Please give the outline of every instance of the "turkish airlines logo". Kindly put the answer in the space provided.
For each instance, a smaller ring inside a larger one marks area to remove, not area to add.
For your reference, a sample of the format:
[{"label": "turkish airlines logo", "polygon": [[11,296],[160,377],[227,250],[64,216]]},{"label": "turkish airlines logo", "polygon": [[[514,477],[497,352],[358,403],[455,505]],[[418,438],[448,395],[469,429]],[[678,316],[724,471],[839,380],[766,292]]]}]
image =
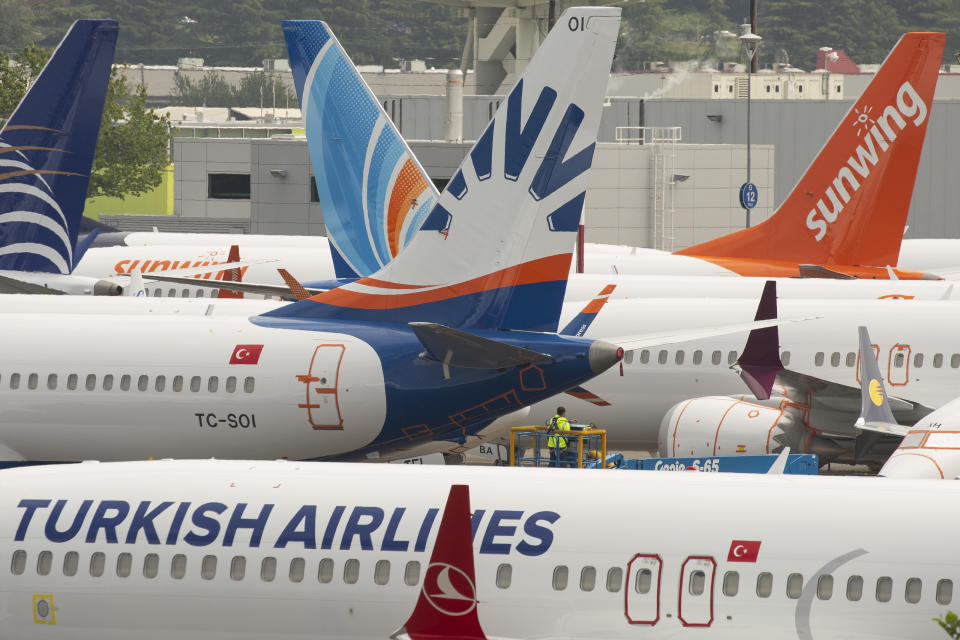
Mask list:
[{"label": "turkish airlines logo", "polygon": [[258,364],[259,358],[263,349],[264,345],[260,344],[256,345],[237,345],[233,351],[229,363],[230,365],[237,364],[254,365]]},{"label": "turkish airlines logo", "polygon": [[728,555],[727,562],[744,562],[755,563],[758,558],[759,550],[761,545],[761,541],[732,540]]},{"label": "turkish airlines logo", "polygon": [[437,611],[450,616],[463,616],[474,610],[477,604],[476,591],[473,580],[462,569],[447,563],[438,562],[429,564],[425,575],[423,593],[427,600]]},{"label": "turkish airlines logo", "polygon": [[870,174],[871,168],[876,165],[898,136],[894,126],[901,132],[909,120],[917,128],[925,121],[928,112],[926,104],[909,82],[904,82],[898,90],[895,103],[885,107],[875,119],[871,114],[873,107],[859,107],[854,110],[855,115],[852,124],[863,141],[855,148],[824,193],[825,198],[819,198],[816,208],[811,209],[806,219],[806,227],[815,233],[817,243],[825,237],[829,224],[835,222],[846,204],[850,201]]}]

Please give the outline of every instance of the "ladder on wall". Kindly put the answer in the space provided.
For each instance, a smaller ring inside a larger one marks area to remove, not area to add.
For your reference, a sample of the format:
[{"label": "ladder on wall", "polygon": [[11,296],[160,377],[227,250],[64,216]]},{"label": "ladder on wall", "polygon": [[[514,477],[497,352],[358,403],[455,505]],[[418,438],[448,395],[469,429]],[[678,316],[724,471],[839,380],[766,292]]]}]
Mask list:
[{"label": "ladder on wall", "polygon": [[651,177],[652,195],[650,244],[652,248],[667,251],[674,251],[674,188],[676,184],[676,167],[677,145],[682,140],[681,127],[616,127],[616,139],[618,143],[651,145]]}]

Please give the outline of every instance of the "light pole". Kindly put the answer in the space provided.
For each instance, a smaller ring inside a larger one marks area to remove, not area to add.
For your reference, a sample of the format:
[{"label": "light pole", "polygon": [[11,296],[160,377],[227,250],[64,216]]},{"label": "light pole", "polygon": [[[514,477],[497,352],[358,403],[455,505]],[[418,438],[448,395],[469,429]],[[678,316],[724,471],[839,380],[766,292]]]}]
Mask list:
[{"label": "light pole", "polygon": [[752,80],[751,73],[752,65],[762,38],[752,32],[751,24],[741,24],[741,34],[738,39],[744,46],[747,57],[747,126],[746,133],[746,182],[740,187],[740,202],[745,211],[746,217],[746,227],[750,228],[750,210],[757,205],[757,187],[751,183],[751,134],[751,94]]}]

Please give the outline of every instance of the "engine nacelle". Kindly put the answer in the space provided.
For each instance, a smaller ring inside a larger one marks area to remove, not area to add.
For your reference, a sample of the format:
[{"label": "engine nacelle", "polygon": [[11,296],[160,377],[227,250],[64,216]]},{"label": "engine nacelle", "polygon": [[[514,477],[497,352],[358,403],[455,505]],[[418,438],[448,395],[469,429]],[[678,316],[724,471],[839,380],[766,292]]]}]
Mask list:
[{"label": "engine nacelle", "polygon": [[103,279],[95,281],[93,288],[93,295],[100,296],[106,295],[107,296],[118,296],[123,294],[123,287],[117,283],[107,280],[101,280]]}]

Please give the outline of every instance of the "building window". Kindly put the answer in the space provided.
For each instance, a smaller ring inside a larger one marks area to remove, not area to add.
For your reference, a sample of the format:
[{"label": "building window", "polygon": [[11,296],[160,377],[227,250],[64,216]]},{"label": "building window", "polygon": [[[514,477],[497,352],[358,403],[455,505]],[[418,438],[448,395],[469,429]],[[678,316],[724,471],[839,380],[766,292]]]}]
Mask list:
[{"label": "building window", "polygon": [[250,174],[225,174],[208,174],[208,198],[213,199],[238,199],[249,200],[251,192],[250,185]]},{"label": "building window", "polygon": [[737,595],[739,587],[739,574],[735,571],[727,571],[724,576],[722,588],[723,593],[725,596],[732,597]]},{"label": "building window", "polygon": [[498,588],[505,589],[509,587],[512,581],[512,567],[509,563],[499,564],[496,573],[496,584]]},{"label": "building window", "polygon": [[564,565],[560,565],[554,568],[552,583],[553,590],[561,591],[566,589],[568,582],[568,567]]},{"label": "building window", "polygon": [[404,575],[404,583],[408,586],[415,586],[419,583],[420,565],[419,561],[411,561],[406,564]]},{"label": "building window", "polygon": [[344,582],[347,584],[355,584],[358,580],[359,576],[360,564],[358,559],[348,559],[344,565]]}]

